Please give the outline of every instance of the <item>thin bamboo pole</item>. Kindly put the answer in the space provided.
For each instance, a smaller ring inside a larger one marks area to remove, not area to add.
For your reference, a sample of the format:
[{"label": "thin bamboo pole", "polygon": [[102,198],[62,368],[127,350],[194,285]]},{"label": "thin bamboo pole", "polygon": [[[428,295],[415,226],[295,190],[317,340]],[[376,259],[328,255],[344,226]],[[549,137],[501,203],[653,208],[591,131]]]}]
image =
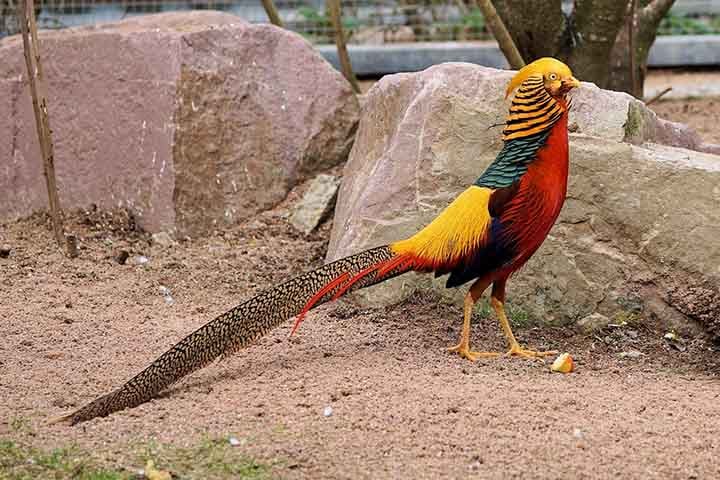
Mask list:
[{"label": "thin bamboo pole", "polygon": [[518,70],[526,65],[506,27],[492,4],[491,0],[475,0],[485,19],[487,26],[491,31],[505,57],[512,68]]},{"label": "thin bamboo pole", "polygon": [[283,23],[276,7],[273,0],[262,0],[262,4],[271,23],[279,27],[284,28],[284,24]]},{"label": "thin bamboo pole", "polygon": [[346,42],[341,19],[342,17],[340,0],[326,0],[326,5],[334,31],[335,40],[342,72],[346,79],[350,82],[355,93],[360,93],[360,89],[357,80],[353,71],[349,55],[347,49]]},{"label": "thin bamboo pole", "polygon": [[54,163],[54,150],[48,112],[47,92],[41,60],[33,0],[18,0],[17,7],[17,14],[22,36],[29,83],[36,123],[36,129],[40,146],[49,201],[50,212],[55,238],[59,247],[72,257],[77,256],[76,243],[66,240],[61,208],[58,195]]}]

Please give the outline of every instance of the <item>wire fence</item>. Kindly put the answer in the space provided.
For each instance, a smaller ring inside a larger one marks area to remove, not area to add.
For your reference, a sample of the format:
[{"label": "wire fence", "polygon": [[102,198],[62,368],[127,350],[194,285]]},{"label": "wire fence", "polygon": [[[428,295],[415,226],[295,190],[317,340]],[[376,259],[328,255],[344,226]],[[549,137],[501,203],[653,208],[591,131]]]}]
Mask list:
[{"label": "wire fence", "polygon": [[[469,41],[490,39],[484,19],[473,0],[342,0],[343,22],[350,44],[374,44],[427,41]],[[64,28],[119,20],[138,15],[163,12],[212,9],[234,14],[248,21],[260,23],[268,21],[260,0],[37,0],[36,9],[39,28]],[[276,5],[286,27],[301,34],[314,43],[332,43],[332,29],[323,0],[277,0]],[[672,13],[665,22],[660,34],[687,33],[720,33],[720,0],[677,0]],[[0,36],[17,33],[14,0],[0,0]],[[572,9],[572,0],[562,0],[565,11]]]},{"label": "wire fence", "polygon": [[[374,44],[395,42],[477,40],[490,38],[484,27],[484,20],[478,9],[465,3],[461,0],[451,3],[434,0],[346,0],[342,2],[343,12],[343,23],[350,43]],[[234,14],[248,21],[259,23],[268,21],[260,0],[121,0],[117,1],[89,0],[39,0],[35,3],[39,28],[64,28],[103,22],[118,21],[132,16],[162,12],[212,9]],[[278,0],[276,5],[286,27],[301,34],[314,43],[333,43],[333,30],[323,0]],[[14,15],[14,0],[0,0],[0,35],[16,33],[17,27]]]}]

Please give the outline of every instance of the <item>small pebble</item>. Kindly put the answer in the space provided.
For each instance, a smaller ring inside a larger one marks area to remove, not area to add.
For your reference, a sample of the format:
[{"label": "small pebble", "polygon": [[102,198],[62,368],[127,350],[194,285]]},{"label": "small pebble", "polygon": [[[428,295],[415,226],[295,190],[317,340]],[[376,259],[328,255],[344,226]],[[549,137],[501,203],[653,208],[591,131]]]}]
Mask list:
[{"label": "small pebble", "polygon": [[580,439],[584,438],[584,433],[579,428],[575,428],[573,431],[573,435],[575,438]]},{"label": "small pebble", "polygon": [[323,411],[323,414],[325,417],[329,417],[333,415],[333,408],[330,406],[326,406]]},{"label": "small pebble", "polygon": [[229,439],[228,440],[230,445],[234,447],[240,445],[240,441],[235,437],[229,437]]},{"label": "small pebble", "polygon": [[148,264],[149,260],[146,256],[142,255],[140,255],[132,257],[131,262],[132,264],[139,265],[143,265]]},{"label": "small pebble", "polygon": [[12,248],[6,245],[4,245],[0,247],[0,258],[8,258],[12,250]]},{"label": "small pebble", "polygon": [[643,355],[642,353],[636,350],[629,350],[631,351],[623,352],[619,353],[619,357],[622,358],[632,358],[630,359],[638,358]]},{"label": "small pebble", "polygon": [[165,303],[168,305],[173,305],[175,302],[172,296],[169,288],[162,285],[160,287],[159,285],[159,290],[160,294],[164,297]]}]

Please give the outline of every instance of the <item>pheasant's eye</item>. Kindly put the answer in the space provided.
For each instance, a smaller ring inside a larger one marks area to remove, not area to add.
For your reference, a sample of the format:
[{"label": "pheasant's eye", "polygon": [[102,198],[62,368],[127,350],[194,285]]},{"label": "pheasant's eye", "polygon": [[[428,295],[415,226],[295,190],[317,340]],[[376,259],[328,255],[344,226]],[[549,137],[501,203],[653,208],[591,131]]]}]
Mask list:
[{"label": "pheasant's eye", "polygon": [[548,77],[550,79],[548,80],[554,81],[558,79],[557,74],[553,73],[550,73]]}]

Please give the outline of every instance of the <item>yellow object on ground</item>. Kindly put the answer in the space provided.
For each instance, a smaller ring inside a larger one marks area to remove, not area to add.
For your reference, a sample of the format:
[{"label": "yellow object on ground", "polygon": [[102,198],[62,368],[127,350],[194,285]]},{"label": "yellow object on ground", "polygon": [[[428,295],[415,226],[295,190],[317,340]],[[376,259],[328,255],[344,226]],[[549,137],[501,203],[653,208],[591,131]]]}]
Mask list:
[{"label": "yellow object on ground", "polygon": [[574,367],[574,363],[572,358],[569,353],[563,353],[557,357],[551,366],[551,371],[555,372],[564,373],[569,373],[573,371]]}]

